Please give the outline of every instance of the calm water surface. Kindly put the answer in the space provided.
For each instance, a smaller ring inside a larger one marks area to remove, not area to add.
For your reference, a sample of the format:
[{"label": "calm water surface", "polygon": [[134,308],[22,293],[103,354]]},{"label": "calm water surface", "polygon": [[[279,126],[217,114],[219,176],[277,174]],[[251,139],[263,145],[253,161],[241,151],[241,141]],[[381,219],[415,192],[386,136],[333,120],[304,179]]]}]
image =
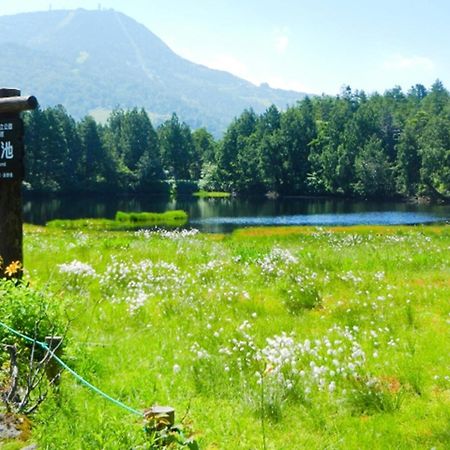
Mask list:
[{"label": "calm water surface", "polygon": [[113,218],[117,211],[147,211],[162,212],[167,210],[182,209],[188,212],[190,219],[188,227],[194,227],[206,232],[229,232],[236,228],[250,226],[301,225],[343,225],[366,224],[414,224],[450,221],[450,205],[421,205],[396,202],[377,202],[329,199],[287,198],[272,200],[262,198],[198,199],[194,198],[171,200],[151,196],[53,197],[25,197],[23,201],[24,209],[24,220],[29,223],[44,224],[51,219],[100,218]]}]

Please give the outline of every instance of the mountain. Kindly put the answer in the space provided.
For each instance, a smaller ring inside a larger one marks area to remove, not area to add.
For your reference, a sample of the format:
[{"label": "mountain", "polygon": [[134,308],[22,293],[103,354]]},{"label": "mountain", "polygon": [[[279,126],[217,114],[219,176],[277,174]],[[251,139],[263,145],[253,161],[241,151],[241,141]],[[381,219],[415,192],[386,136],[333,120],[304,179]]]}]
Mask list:
[{"label": "mountain", "polygon": [[267,84],[258,86],[223,71],[213,70],[201,65],[193,63],[177,55],[157,36],[136,21],[114,10],[102,10],[92,11],[79,9],[28,13],[0,17],[0,41],[2,60],[0,67],[0,87],[18,87],[24,93],[35,95],[43,107],[61,104],[77,119],[89,113],[99,117],[117,107],[144,107],[156,124],[175,112],[193,128],[204,126],[217,136],[229,125],[231,120],[246,108],[251,108],[260,113],[273,103],[282,109],[305,97],[304,93],[270,88]]}]

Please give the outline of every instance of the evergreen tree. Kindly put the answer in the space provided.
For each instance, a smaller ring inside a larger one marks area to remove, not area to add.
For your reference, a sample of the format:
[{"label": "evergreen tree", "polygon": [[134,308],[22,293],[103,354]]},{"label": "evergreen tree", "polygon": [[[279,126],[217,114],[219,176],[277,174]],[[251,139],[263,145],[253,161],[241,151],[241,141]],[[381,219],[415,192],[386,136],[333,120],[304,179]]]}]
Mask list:
[{"label": "evergreen tree", "polygon": [[354,191],[361,196],[366,198],[375,197],[379,198],[392,196],[394,192],[394,181],[392,168],[384,151],[381,140],[377,136],[372,136],[364,146],[360,153],[356,156],[355,163],[355,178]]},{"label": "evergreen tree", "polygon": [[185,123],[181,124],[175,112],[171,118],[163,123],[158,129],[163,167],[165,168],[170,176],[177,180],[183,180],[198,179],[200,175],[200,168],[195,153],[195,149],[190,129]]},{"label": "evergreen tree", "polygon": [[98,125],[92,117],[86,116],[78,125],[78,132],[80,137],[82,150],[81,170],[82,188],[89,191],[104,190],[113,190],[118,187],[116,183],[115,168],[115,163],[110,152],[108,152],[102,141]]},{"label": "evergreen tree", "polygon": [[288,109],[281,117],[280,131],[279,135],[280,141],[280,150],[282,161],[281,178],[282,192],[301,193],[307,193],[307,175],[310,171],[309,157],[311,144],[316,137],[317,133],[312,104],[310,98],[306,98],[296,106]]},{"label": "evergreen tree", "polygon": [[444,113],[440,115],[432,117],[425,126],[424,131],[418,138],[419,146],[419,153],[421,157],[422,165],[420,171],[420,178],[424,193],[445,198],[450,199],[450,115]]},{"label": "evergreen tree", "polygon": [[341,194],[367,197],[405,195],[449,196],[450,94],[438,79],[429,90],[417,83],[405,95],[398,86],[381,94],[366,95],[363,91],[353,91],[346,86],[337,97],[326,96],[307,98],[282,113],[273,105],[259,116],[252,110],[246,110],[232,122],[219,142],[215,142],[211,134],[203,128],[193,131],[174,114],[155,131],[145,111],[136,109],[126,111],[119,109],[112,112],[105,127],[99,125],[89,116],[77,123],[59,106],[25,114],[26,170],[26,189],[45,192],[59,192],[85,190],[133,191],[160,192],[164,189],[161,181],[168,176],[178,180],[201,181],[201,187],[248,193],[274,191],[287,194]]}]

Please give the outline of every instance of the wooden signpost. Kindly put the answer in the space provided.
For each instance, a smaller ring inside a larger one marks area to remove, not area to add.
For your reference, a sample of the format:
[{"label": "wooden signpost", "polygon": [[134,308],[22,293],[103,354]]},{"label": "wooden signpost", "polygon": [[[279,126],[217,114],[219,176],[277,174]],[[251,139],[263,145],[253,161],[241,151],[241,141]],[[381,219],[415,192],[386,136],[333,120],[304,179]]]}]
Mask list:
[{"label": "wooden signpost", "polygon": [[20,91],[16,89],[1,88],[0,93],[0,259],[0,277],[9,276],[20,276],[20,272],[12,269],[8,273],[8,268],[21,266],[23,261],[22,243],[23,239],[23,230],[21,190],[21,184],[24,177],[24,167],[23,162],[24,152],[23,137],[24,133],[23,124],[20,113],[27,110],[36,109],[38,102],[34,96],[25,97],[20,95]]}]

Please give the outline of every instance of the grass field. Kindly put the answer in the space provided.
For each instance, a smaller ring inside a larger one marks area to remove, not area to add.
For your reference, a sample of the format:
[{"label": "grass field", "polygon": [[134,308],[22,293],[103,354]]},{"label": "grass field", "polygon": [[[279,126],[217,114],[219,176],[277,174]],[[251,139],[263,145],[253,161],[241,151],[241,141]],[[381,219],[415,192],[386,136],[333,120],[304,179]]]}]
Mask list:
[{"label": "grass field", "polygon": [[[204,449],[450,449],[450,227],[261,228],[240,230],[231,235],[209,235],[184,231],[139,232],[70,231],[27,226],[25,232],[25,279],[59,305],[62,313],[71,322],[63,359],[80,374],[113,397],[140,411],[155,404],[171,405]],[[85,388],[65,372],[58,393],[44,402],[34,419],[33,438],[42,449],[119,449],[146,448],[142,420]]]},{"label": "grass field", "polygon": [[106,231],[121,231],[136,230],[146,227],[179,227],[185,225],[188,219],[187,212],[180,210],[168,211],[163,213],[145,212],[130,212],[132,213],[118,211],[114,219],[91,218],[68,220],[63,220],[57,219],[49,222],[45,225],[50,228],[54,228],[66,230],[74,230],[83,231],[87,230]]}]

